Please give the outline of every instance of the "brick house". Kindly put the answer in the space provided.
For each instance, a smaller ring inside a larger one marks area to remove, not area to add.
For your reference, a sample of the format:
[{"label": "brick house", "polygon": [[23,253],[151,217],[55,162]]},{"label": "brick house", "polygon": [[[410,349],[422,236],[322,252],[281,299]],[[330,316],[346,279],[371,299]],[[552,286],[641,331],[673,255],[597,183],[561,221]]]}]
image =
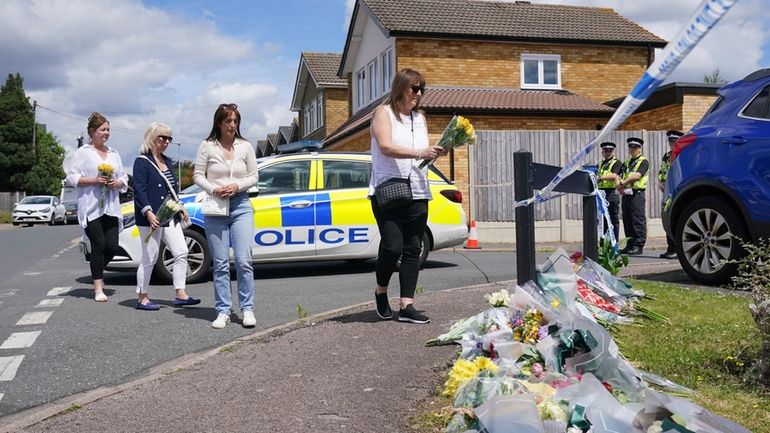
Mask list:
[{"label": "brick house", "polygon": [[302,52],[301,56],[290,110],[298,113],[298,128],[299,140],[323,140],[328,134],[336,129],[347,120],[350,114],[349,106],[348,83],[346,79],[340,78],[337,73],[342,55],[334,53]]},{"label": "brick house", "polygon": [[[655,49],[665,46],[665,41],[610,9],[482,0],[358,0],[355,5],[337,74],[349,84],[350,117],[335,130],[330,130],[323,140],[323,149],[368,151],[370,144],[369,127],[373,109],[387,97],[395,70],[413,68],[423,73],[427,81],[427,90],[421,105],[426,114],[432,142],[436,140],[454,112],[467,116],[478,130],[546,130],[563,129],[594,130],[602,126],[615,111],[606,102],[627,94],[652,61]],[[438,161],[437,166],[454,180],[467,198],[469,173],[467,146]]]}]

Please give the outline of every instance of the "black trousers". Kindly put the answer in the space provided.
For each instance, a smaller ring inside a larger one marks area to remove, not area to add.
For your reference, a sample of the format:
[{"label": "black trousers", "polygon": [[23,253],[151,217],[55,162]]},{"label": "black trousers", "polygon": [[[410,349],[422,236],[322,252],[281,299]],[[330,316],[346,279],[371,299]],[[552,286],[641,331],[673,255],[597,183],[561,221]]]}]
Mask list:
[{"label": "black trousers", "polygon": [[375,197],[371,197],[372,209],[377,222],[381,237],[375,271],[378,286],[387,287],[400,256],[401,260],[399,274],[400,296],[404,298],[414,298],[420,265],[419,260],[422,239],[425,231],[428,215],[428,205],[427,200],[416,200],[406,207],[385,211],[381,210]]},{"label": "black trousers", "polygon": [[91,245],[90,266],[92,279],[103,279],[103,273],[106,266],[112,259],[118,251],[119,244],[118,240],[119,230],[119,221],[117,217],[103,215],[95,220],[89,221],[85,229],[85,232],[89,239]]},{"label": "black trousers", "polygon": [[614,189],[604,189],[608,203],[608,211],[610,220],[613,226],[613,230],[616,241],[620,240],[619,239],[619,226],[620,222],[619,218],[620,210],[620,196],[617,191],[613,188]]},{"label": "black trousers", "polygon": [[622,215],[625,235],[629,240],[629,246],[633,248],[643,248],[646,242],[646,238],[647,232],[646,227],[645,204],[645,190],[633,190],[633,195],[622,195]]}]

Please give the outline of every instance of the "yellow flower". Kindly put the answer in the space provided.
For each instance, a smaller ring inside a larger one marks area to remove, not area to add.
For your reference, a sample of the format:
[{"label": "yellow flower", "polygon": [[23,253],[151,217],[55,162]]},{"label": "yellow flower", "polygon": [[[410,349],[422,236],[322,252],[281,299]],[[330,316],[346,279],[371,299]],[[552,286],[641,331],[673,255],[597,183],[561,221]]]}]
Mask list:
[{"label": "yellow flower", "polygon": [[97,168],[98,171],[100,175],[107,176],[109,177],[113,174],[114,170],[112,166],[106,163],[101,163]]},{"label": "yellow flower", "polygon": [[458,116],[457,123],[457,128],[460,129],[466,129],[470,124],[471,123],[467,119],[462,116]]},{"label": "yellow flower", "polygon": [[479,371],[487,370],[495,374],[500,368],[488,357],[480,356],[475,359],[474,362]]},{"label": "yellow flower", "polygon": [[451,371],[442,391],[442,395],[453,399],[459,388],[467,382],[477,376],[479,372],[486,370],[495,373],[500,369],[489,358],[481,356],[472,361],[468,361],[463,359],[458,359],[453,366]]}]

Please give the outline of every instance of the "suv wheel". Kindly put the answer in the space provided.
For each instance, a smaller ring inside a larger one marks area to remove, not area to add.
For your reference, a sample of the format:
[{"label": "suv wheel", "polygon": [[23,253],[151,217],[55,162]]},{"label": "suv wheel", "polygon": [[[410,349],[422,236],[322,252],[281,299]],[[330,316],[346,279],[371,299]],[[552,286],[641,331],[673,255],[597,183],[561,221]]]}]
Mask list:
[{"label": "suv wheel", "polygon": [[[188,255],[187,260],[188,264],[187,277],[187,282],[191,284],[205,281],[211,261],[205,236],[194,230],[187,229],[183,230],[188,249]],[[159,279],[168,284],[173,283],[173,266],[174,260],[173,255],[164,242],[162,242],[160,248],[159,257],[155,265],[155,273]]]},{"label": "suv wheel", "polygon": [[721,284],[729,282],[737,269],[737,265],[725,262],[738,258],[743,252],[739,239],[745,239],[747,231],[739,214],[730,206],[718,198],[714,197],[703,197],[693,201],[685,210],[680,217],[677,224],[676,235],[677,250],[680,262],[686,273],[696,281],[707,284]]}]

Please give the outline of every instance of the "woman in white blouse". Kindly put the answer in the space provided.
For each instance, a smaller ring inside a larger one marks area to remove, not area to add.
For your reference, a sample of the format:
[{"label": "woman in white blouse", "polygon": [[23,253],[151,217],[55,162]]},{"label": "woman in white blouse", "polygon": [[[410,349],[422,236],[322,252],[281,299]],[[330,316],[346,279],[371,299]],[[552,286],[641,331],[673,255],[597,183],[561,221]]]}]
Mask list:
[{"label": "woman in white blouse", "polygon": [[[103,275],[104,269],[118,251],[118,236],[122,228],[122,217],[118,193],[128,191],[128,177],[123,167],[121,158],[118,152],[106,144],[110,135],[110,125],[107,119],[95,111],[89,118],[87,129],[90,140],[88,145],[78,148],[67,168],[67,180],[69,184],[77,186],[78,220],[91,244],[90,267],[95,294],[94,299],[98,302],[107,302],[107,297],[104,292]],[[112,175],[107,175],[98,168],[108,166],[112,171]]]},{"label": "woman in white blouse", "polygon": [[196,156],[193,179],[206,193],[226,200],[229,214],[225,216],[205,215],[205,230],[213,262],[213,275],[217,316],[211,326],[217,329],[224,328],[230,320],[232,299],[230,277],[229,250],[232,245],[236,269],[238,298],[243,317],[242,323],[245,328],[257,325],[253,311],[254,295],[254,283],[251,251],[254,235],[254,216],[247,190],[256,185],[258,180],[256,156],[252,145],[242,137],[239,128],[241,117],[236,104],[221,104],[215,112],[212,129],[207,139],[201,143]]}]

